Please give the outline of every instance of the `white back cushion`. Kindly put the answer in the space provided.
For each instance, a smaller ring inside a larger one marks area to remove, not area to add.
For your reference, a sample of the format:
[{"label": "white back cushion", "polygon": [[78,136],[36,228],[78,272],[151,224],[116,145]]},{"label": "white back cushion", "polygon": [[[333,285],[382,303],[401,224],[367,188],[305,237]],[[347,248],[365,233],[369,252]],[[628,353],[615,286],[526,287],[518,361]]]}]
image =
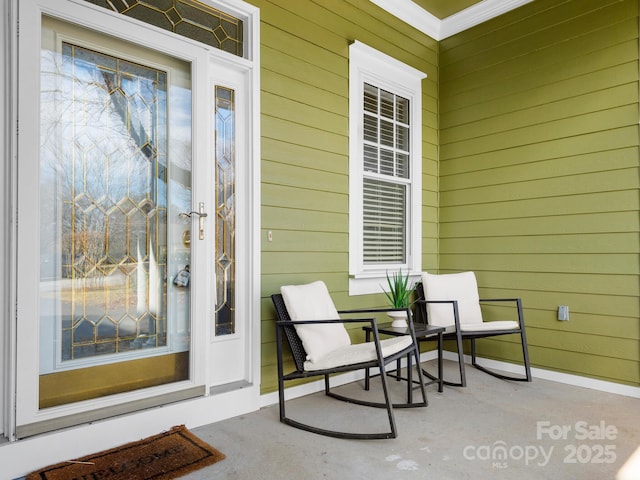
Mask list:
[{"label": "white back cushion", "polygon": [[[288,312],[292,320],[296,321],[315,320],[337,320],[339,316],[325,284],[321,280],[308,284],[282,286],[280,290]],[[328,353],[343,346],[352,344],[346,329],[342,323],[335,324],[325,324],[295,325],[296,331],[301,340],[307,354],[307,361],[316,362]]]},{"label": "white back cushion", "polygon": [[[465,272],[461,273],[436,275],[423,272],[422,277],[424,291],[426,300],[458,300],[459,317],[461,325],[481,324],[483,320],[479,302],[479,297],[476,278],[474,272]],[[427,304],[428,315],[430,324],[441,326],[448,326],[455,324],[452,304]]]}]

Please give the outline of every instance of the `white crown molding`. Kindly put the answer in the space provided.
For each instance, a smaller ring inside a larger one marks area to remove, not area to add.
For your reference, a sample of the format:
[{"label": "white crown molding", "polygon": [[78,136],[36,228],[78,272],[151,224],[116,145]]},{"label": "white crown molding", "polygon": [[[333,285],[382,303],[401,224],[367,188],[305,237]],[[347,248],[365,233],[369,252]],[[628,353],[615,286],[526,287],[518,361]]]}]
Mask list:
[{"label": "white crown molding", "polygon": [[533,1],[534,0],[486,0],[441,20],[426,11],[410,0],[369,0],[373,3],[427,35],[439,41]]},{"label": "white crown molding", "polygon": [[441,24],[440,20],[410,0],[369,0],[396,17],[433,38],[439,40]]},{"label": "white crown molding", "polygon": [[485,0],[479,3],[446,18],[441,22],[440,31],[440,38],[437,40],[441,40],[472,27],[531,2],[532,0]]}]

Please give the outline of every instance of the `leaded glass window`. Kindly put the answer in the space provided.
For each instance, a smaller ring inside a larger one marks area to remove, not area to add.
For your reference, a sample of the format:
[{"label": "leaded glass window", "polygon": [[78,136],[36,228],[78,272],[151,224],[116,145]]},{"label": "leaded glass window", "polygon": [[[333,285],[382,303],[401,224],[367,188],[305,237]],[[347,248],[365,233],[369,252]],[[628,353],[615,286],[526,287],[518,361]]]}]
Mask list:
[{"label": "leaded glass window", "polygon": [[236,195],[235,188],[235,90],[216,85],[215,92],[216,165],[215,169],[216,215],[216,242],[215,249],[216,295],[217,299],[215,329],[216,335],[226,335],[235,333],[235,277],[236,265],[235,242]]},{"label": "leaded glass window", "polygon": [[[61,205],[63,221],[58,225],[42,224],[49,231],[43,235],[43,252],[47,252],[46,258],[55,258],[57,248],[60,254],[62,275],[73,287],[68,290],[68,301],[61,302],[62,325],[61,361],[166,345],[166,313],[162,299],[162,279],[166,265],[166,139],[167,73],[67,43],[63,43],[60,73],[53,68],[46,78],[58,82],[52,94],[43,94],[43,105],[68,105],[67,109],[52,107],[47,110],[52,119],[42,127],[47,134],[55,127],[60,143],[53,145],[43,138],[42,188],[48,192],[54,188]],[[60,230],[60,242],[47,242],[50,233]],[[54,220],[59,217],[52,212],[45,217]],[[55,204],[47,197],[46,209]],[[113,140],[116,133],[121,142]]]},{"label": "leaded glass window", "polygon": [[243,21],[198,0],[156,0],[152,1],[134,0],[84,0],[90,3],[97,5],[191,39],[195,40],[240,57],[244,56],[243,27]]}]

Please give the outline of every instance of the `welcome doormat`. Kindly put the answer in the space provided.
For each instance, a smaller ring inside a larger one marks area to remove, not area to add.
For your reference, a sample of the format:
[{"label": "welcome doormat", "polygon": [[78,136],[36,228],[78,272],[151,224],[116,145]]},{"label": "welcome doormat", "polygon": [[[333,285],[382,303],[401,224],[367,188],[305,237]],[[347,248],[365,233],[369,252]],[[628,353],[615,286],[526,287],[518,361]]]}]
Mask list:
[{"label": "welcome doormat", "polygon": [[26,480],[78,480],[107,478],[111,480],[167,480],[176,478],[224,459],[224,455],[191,433],[183,426],[172,427],[169,431],[115,448],[69,461],[50,466],[28,475]]}]

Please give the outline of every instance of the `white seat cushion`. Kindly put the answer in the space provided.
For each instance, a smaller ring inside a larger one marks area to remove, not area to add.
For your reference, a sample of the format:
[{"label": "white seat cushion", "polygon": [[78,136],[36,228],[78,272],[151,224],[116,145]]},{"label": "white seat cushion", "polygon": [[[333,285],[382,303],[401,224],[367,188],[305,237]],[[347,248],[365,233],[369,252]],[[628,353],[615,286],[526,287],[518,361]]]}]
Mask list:
[{"label": "white seat cushion", "polygon": [[[325,284],[320,280],[309,284],[282,286],[281,293],[289,315],[293,321],[326,320],[338,320],[339,316]],[[317,362],[328,353],[342,347],[350,345],[351,341],[348,333],[343,323],[321,324],[295,325],[296,331],[301,340],[307,355],[307,361]]]},{"label": "white seat cushion", "polygon": [[[469,329],[474,329],[483,323],[476,278],[474,272],[467,272],[452,274],[431,274],[423,271],[422,278],[424,291],[426,300],[457,300],[460,325],[470,325]],[[430,324],[445,327],[455,324],[453,308],[452,304],[428,304],[427,309]]]},{"label": "white seat cushion", "polygon": [[[377,355],[374,342],[365,342],[341,347],[328,353],[316,361],[305,361],[304,366],[305,370],[309,371],[329,369],[341,366],[354,364],[371,361],[376,359]],[[385,358],[398,352],[403,350],[412,344],[412,338],[408,335],[381,340],[381,344],[382,354]]]},{"label": "white seat cushion", "polygon": [[521,327],[517,321],[488,321],[480,324],[465,324],[461,325],[461,331],[484,331],[505,330],[509,330],[518,329]]}]

